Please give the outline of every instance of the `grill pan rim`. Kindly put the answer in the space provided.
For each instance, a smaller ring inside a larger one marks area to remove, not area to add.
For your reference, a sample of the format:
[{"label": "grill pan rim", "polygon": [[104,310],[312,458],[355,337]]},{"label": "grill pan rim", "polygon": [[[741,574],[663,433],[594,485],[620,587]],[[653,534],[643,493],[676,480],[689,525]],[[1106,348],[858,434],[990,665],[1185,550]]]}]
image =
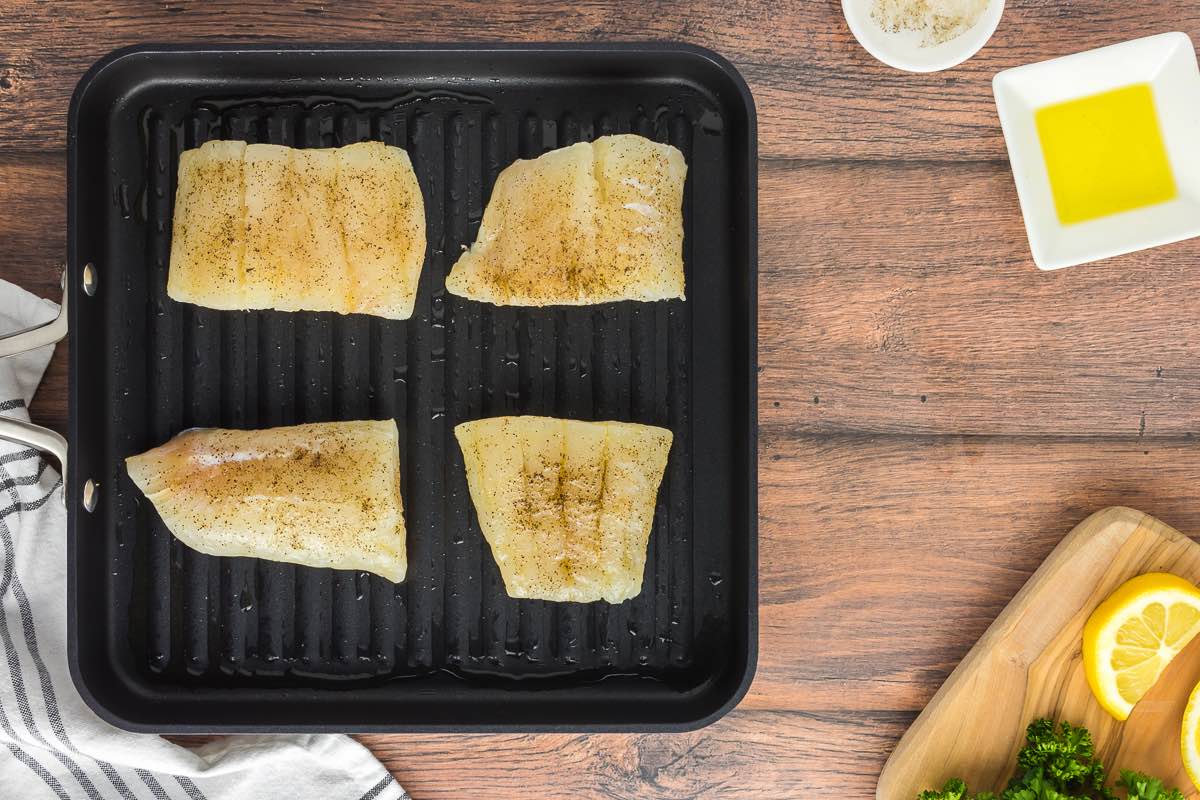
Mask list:
[{"label": "grill pan rim", "polygon": [[[71,677],[88,706],[107,722],[128,730],[159,733],[340,732],[384,733],[455,732],[472,733],[529,732],[686,732],[707,726],[732,710],[748,692],[758,665],[758,446],[757,439],[758,181],[756,105],[747,83],[731,62],[709,48],[685,42],[625,41],[621,42],[471,43],[248,43],[140,44],[119,48],[98,59],[77,83],[69,105],[67,142],[68,210],[68,277],[66,291],[71,292],[70,331],[81,331],[81,263],[78,238],[83,201],[80,195],[80,112],[89,90],[104,72],[126,59],[150,55],[270,53],[356,54],[375,53],[554,54],[653,54],[696,57],[708,62],[730,82],[745,119],[745,148],[733,151],[734,166],[744,168],[745,209],[734,206],[733,214],[746,225],[741,280],[746,302],[737,312],[745,317],[743,327],[735,331],[746,340],[745,361],[738,365],[749,388],[745,404],[744,456],[747,467],[744,487],[746,518],[737,520],[747,536],[743,545],[745,594],[739,600],[746,612],[731,619],[734,642],[740,649],[722,677],[723,688],[715,708],[696,718],[658,722],[618,722],[546,723],[492,722],[465,724],[455,721],[414,724],[241,723],[205,724],[147,722],[116,711],[90,687],[88,674],[82,669],[80,648],[78,534],[80,507],[77,502],[84,478],[80,459],[72,458],[65,481],[68,515],[68,660]],[[69,439],[76,448],[80,440],[80,347],[69,348]]]}]

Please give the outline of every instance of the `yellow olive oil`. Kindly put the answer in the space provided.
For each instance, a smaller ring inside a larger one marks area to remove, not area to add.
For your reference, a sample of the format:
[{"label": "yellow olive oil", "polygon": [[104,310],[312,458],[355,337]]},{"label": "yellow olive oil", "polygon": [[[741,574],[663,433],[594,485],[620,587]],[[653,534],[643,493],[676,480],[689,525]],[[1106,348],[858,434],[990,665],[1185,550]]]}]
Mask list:
[{"label": "yellow olive oil", "polygon": [[1151,85],[1142,83],[1044,107],[1036,112],[1035,119],[1059,221],[1065,226],[1168,201],[1176,197],[1177,191],[1160,128]]}]

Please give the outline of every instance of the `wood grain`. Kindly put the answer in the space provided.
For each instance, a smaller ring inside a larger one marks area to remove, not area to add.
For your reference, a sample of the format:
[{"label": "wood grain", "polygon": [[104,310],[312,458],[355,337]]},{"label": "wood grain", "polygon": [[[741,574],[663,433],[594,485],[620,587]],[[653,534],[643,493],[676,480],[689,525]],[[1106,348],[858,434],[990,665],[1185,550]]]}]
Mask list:
[{"label": "wood grain", "polygon": [[[1011,0],[993,43],[960,68],[934,75],[908,76],[877,64],[853,42],[836,0],[711,3],[576,0],[568,4],[342,2],[0,2],[0,276],[52,298],[65,248],[65,120],[71,90],[89,65],[114,47],[147,41],[415,41],[681,39],[713,47],[734,61],[753,88],[760,116],[761,308],[761,655],[757,679],[739,710],[707,729],[678,736],[362,736],[416,797],[871,797],[883,762],[908,724],[1040,562],[1075,524],[1100,507],[1122,504],[1144,508],[1184,531],[1200,532],[1200,450],[1195,439],[1200,399],[1195,241],[1053,274],[1038,273],[1030,260],[991,96],[990,79],[998,69],[1170,29],[1200,35],[1200,7],[1188,0]],[[36,419],[66,429],[66,346],[60,346],[32,409]]]},{"label": "wood grain", "polygon": [[[856,756],[859,749],[877,749],[896,736],[907,720],[890,715],[851,717],[764,711],[737,711],[704,731],[670,736],[562,735],[420,736],[419,755],[414,759],[408,737],[357,737],[385,759],[400,764],[396,777],[415,798],[457,798],[468,796],[578,798],[582,800],[655,800],[659,798],[694,798],[815,797],[825,794],[833,777],[849,796],[870,797],[877,777],[878,767]],[[479,787],[478,795],[462,791],[463,786]],[[530,753],[536,753],[536,768],[530,770]]]},{"label": "wood grain", "polygon": [[957,667],[904,736],[879,777],[878,800],[906,800],[926,788],[941,787],[949,777],[960,777],[975,791],[1003,788],[1010,776],[1031,718],[1067,719],[1087,727],[1094,737],[1097,757],[1114,773],[1131,767],[1162,778],[1170,786],[1182,788],[1190,798],[1198,797],[1183,765],[1178,743],[1184,706],[1200,671],[1200,645],[1184,653],[1124,723],[1117,722],[1095,701],[1084,673],[1081,650],[1084,625],[1097,606],[1126,580],[1151,572],[1168,572],[1200,581],[1200,545],[1151,517],[1131,508],[1113,507],[1089,516],[1060,543]]},{"label": "wood grain", "polygon": [[1144,441],[1061,438],[857,436],[770,435],[765,436],[761,453],[760,592],[760,670],[743,707],[838,711],[918,711],[1033,571],[1071,529],[1094,510],[1112,505],[1130,505],[1148,510],[1183,531],[1200,531],[1200,452],[1189,439]]},{"label": "wood grain", "polygon": [[820,432],[875,431],[895,433],[1170,435],[1194,433],[1200,409],[1197,357],[1200,353],[1200,319],[1192,310],[1199,281],[1200,239],[1048,274],[1034,268],[1007,163],[926,164],[900,163],[770,164],[761,171],[761,421],[766,427]]},{"label": "wood grain", "polygon": [[760,146],[764,158],[1000,159],[1005,154],[991,94],[991,75],[1004,68],[1168,30],[1200,34],[1200,8],[1182,0],[1073,0],[1011,0],[991,44],[963,66],[935,75],[909,75],[879,64],[857,45],[845,24],[838,0],[783,0],[779,2],[696,3],[683,0],[631,4],[620,0],[578,0],[558,7],[509,0],[487,3],[270,2],[266,0],[207,2],[98,2],[75,0],[54,3],[53,25],[47,18],[47,4],[6,0],[0,4],[5,34],[0,40],[0,150],[24,152],[63,147],[67,104],[76,81],[99,56],[119,46],[146,41],[306,41],[687,40],[715,48],[739,66],[754,91],[761,119]]}]

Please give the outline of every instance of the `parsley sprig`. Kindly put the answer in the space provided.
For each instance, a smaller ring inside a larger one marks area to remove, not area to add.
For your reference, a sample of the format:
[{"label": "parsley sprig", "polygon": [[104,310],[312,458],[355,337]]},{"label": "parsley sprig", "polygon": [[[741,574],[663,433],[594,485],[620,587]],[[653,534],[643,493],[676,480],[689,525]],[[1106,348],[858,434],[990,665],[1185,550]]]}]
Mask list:
[{"label": "parsley sprig", "polygon": [[[1017,772],[1007,788],[999,794],[988,792],[971,795],[964,781],[955,777],[948,781],[941,791],[925,791],[918,796],[918,800],[1121,800],[1121,795],[1107,786],[1107,774],[1101,762],[1096,759],[1092,736],[1086,728],[1063,722],[1057,731],[1052,720],[1040,719],[1029,724],[1026,733],[1026,746],[1019,752]],[[1130,770],[1122,770],[1114,787],[1124,791],[1124,800],[1184,800],[1184,796],[1178,789],[1166,788],[1161,780]]]}]

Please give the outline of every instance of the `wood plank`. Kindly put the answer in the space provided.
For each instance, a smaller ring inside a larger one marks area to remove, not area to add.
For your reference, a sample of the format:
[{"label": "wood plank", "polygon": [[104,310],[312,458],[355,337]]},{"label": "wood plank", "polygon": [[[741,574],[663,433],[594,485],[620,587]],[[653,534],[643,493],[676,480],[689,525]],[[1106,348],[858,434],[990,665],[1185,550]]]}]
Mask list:
[{"label": "wood plank", "polygon": [[1134,441],[1061,438],[790,436],[770,432],[762,436],[760,479],[760,669],[743,707],[854,712],[858,710],[918,711],[1065,533],[1093,511],[1117,504],[1144,509],[1184,532],[1200,532],[1200,450],[1191,439]]},{"label": "wood plank", "polygon": [[356,736],[389,767],[414,800],[472,797],[569,797],[575,800],[653,800],[657,798],[770,798],[826,796],[833,786],[845,797],[871,796],[884,753],[912,717],[897,714],[833,715],[780,712],[747,712],[739,710],[705,730],[677,735],[478,735]]},{"label": "wood plank", "polygon": [[1175,436],[1194,433],[1200,414],[1200,322],[1192,302],[1200,287],[1200,239],[1052,273],[1039,272],[1032,263],[1012,181],[1006,163],[947,164],[838,164],[769,165],[761,171],[760,412],[763,426],[816,432],[965,433],[969,434]]},{"label": "wood plank", "polygon": [[179,41],[182,29],[188,41],[310,41],[682,40],[713,47],[740,67],[755,93],[760,116],[760,149],[766,158],[1000,159],[1005,156],[989,84],[995,72],[1008,67],[1173,29],[1200,36],[1200,8],[1186,0],[1147,0],[1137,3],[1114,3],[1109,0],[1011,0],[994,39],[982,52],[959,68],[932,75],[904,74],[879,64],[853,41],[836,2],[726,3],[700,4],[684,1],[630,4],[615,0],[581,0],[549,14],[543,6],[507,0],[490,4],[438,3],[417,7],[402,2],[317,4],[308,2],[96,3],[78,0],[56,3],[53,26],[48,24],[41,4],[0,0],[0,151],[24,153],[64,147],[66,110],[75,82],[97,58],[115,48],[137,42]]},{"label": "wood plank", "polygon": [[1096,702],[1085,675],[1081,653],[1084,627],[1095,608],[1128,580],[1152,572],[1164,572],[1200,581],[1200,545],[1150,516],[1129,508],[1113,507],[1089,516],[1064,538],[958,666],[903,737],[881,774],[877,791],[878,800],[909,800],[924,789],[943,786],[950,777],[962,778],[973,791],[1001,789],[1014,772],[1017,753],[1025,744],[1025,728],[1032,719],[1066,720],[1090,730],[1098,757],[1115,778],[1120,769],[1134,769],[1163,779],[1167,786],[1180,788],[1190,798],[1200,797],[1184,767],[1177,744],[1183,714],[1200,662],[1200,645],[1183,653],[1123,723],[1114,719]]}]

